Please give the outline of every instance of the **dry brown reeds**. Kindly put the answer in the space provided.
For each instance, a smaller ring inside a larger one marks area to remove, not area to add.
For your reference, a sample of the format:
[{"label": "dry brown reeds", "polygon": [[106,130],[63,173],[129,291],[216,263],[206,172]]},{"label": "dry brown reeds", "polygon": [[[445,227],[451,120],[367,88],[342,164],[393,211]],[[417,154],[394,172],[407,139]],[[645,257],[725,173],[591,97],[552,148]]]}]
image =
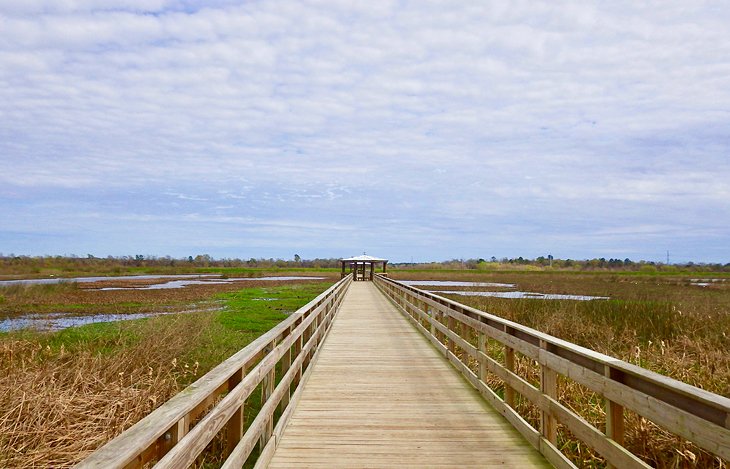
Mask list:
[{"label": "dry brown reeds", "polygon": [[[175,318],[155,319],[136,324],[125,324],[117,339],[101,344],[79,346],[72,349],[43,346],[43,338],[6,339],[0,342],[0,467],[71,467],[96,448],[130,426],[180,390],[182,384],[189,381],[201,372],[195,363],[186,363],[182,357],[188,356],[192,344],[196,343],[212,318],[208,315],[181,315]],[[130,344],[129,335],[137,337]]]}]

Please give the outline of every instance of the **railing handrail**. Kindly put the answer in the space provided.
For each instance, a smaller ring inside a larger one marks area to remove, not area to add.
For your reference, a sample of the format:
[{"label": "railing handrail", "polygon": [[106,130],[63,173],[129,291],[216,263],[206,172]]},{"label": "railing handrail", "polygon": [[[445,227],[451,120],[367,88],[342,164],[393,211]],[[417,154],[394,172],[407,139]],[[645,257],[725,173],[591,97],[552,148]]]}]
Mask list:
[{"label": "railing handrail", "polygon": [[[544,368],[567,377],[598,393],[614,405],[619,405],[617,415],[623,416],[623,408],[629,409],[674,433],[725,459],[730,459],[730,399],[589,349],[429,292],[402,283],[378,274],[375,282],[380,285],[388,285],[414,298],[400,307],[409,314],[407,308],[432,325],[432,333],[420,326],[421,332],[428,335],[441,330],[445,339],[455,341],[457,346],[464,346],[468,353],[471,346],[448,327],[440,324],[428,314],[429,306],[484,334],[536,361]],[[510,370],[504,374],[506,388],[512,382],[517,383],[519,377]],[[473,356],[485,362],[489,361],[477,353]],[[419,308],[419,301],[428,306]],[[464,366],[456,365],[465,373]],[[615,422],[622,428],[623,422]],[[445,347],[442,352],[450,354]]]},{"label": "railing handrail", "polygon": [[703,403],[714,406],[720,411],[730,413],[730,399],[638,366],[542,332],[519,323],[514,322],[424,290],[407,285],[387,277],[382,278],[417,293],[454,308],[484,318],[489,321],[484,323],[493,322],[519,331],[532,338],[537,344],[541,340],[579,355],[602,365],[609,366],[652,382],[657,385],[677,390]]},{"label": "railing handrail", "polygon": [[153,451],[162,456],[170,450],[176,441],[160,452],[159,445],[170,439],[181,440],[188,432],[188,428],[182,429],[183,423],[187,427],[191,422],[187,417],[199,410],[203,412],[213,398],[226,392],[232,392],[244,378],[245,369],[258,360],[265,360],[267,355],[273,351],[277,342],[287,336],[301,325],[308,324],[307,317],[311,320],[327,306],[338,306],[351,280],[351,275],[342,279],[292,314],[284,320],[221,363],[131,427],[97,450],[79,464],[79,468],[101,467],[106,468],[116,467],[121,468],[141,462],[142,453]]}]

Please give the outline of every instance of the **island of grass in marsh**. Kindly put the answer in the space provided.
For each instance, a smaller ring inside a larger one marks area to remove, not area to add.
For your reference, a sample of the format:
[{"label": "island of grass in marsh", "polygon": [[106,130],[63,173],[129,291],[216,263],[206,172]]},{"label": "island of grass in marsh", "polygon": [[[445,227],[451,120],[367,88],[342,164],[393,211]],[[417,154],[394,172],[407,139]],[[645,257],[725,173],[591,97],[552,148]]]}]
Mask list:
[{"label": "island of grass in marsh", "polygon": [[[71,467],[91,452],[140,419],[225,359],[246,345],[330,286],[327,282],[271,285],[213,294],[206,300],[223,302],[225,309],[214,312],[161,316],[140,320],[93,324],[50,333],[27,331],[0,333],[0,467]],[[253,419],[256,399],[252,399],[247,409],[247,419]],[[215,461],[216,455],[206,455],[207,460]]]}]

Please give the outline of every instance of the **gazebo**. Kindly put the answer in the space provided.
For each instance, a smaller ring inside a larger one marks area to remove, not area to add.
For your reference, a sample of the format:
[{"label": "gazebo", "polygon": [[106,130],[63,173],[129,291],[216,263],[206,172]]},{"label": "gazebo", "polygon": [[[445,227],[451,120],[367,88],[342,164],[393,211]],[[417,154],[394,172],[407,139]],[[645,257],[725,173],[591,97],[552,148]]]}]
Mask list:
[{"label": "gazebo", "polygon": [[[383,269],[383,273],[386,273],[388,260],[374,257],[363,254],[364,255],[341,259],[340,260],[342,268],[341,273],[341,279],[348,275],[346,271],[346,266],[349,266],[349,272],[354,273],[353,280],[358,281],[373,280],[375,271],[376,264],[382,263]],[[367,277],[365,272],[369,272]]]}]

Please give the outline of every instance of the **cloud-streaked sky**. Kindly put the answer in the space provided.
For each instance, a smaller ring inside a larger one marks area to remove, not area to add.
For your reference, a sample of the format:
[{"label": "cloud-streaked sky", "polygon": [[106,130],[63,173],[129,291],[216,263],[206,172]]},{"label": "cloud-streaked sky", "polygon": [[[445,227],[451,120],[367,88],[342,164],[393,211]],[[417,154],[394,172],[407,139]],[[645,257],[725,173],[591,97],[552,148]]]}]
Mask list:
[{"label": "cloud-streaked sky", "polygon": [[216,257],[332,257],[368,253],[398,261],[552,255],[563,258],[611,257],[654,260],[691,261],[730,262],[730,10],[725,2],[677,1],[630,2],[448,1],[353,1],[2,0],[0,12],[0,252],[20,254],[169,255],[176,257],[206,253]]}]

